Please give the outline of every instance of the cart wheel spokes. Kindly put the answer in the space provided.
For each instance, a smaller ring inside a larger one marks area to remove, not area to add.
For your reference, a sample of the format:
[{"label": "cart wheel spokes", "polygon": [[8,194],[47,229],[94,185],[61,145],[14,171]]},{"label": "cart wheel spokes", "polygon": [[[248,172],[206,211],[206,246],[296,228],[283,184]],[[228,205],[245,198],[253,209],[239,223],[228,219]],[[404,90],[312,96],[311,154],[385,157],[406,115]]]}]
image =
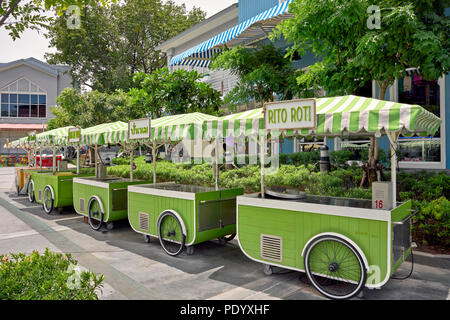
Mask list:
[{"label": "cart wheel spokes", "polygon": [[47,186],[44,188],[43,197],[43,205],[44,211],[48,214],[50,214],[52,212],[54,205],[54,201],[51,190],[49,186]]},{"label": "cart wheel spokes", "polygon": [[306,252],[305,259],[305,268],[309,279],[316,289],[328,298],[337,299],[348,299],[358,294],[365,284],[367,275],[363,260],[358,252],[350,243],[336,236],[324,236],[316,239],[310,244]]},{"label": "cart wheel spokes", "polygon": [[166,253],[172,256],[176,256],[180,254],[184,248],[185,242],[185,236],[182,228],[181,223],[175,215],[171,212],[165,212],[160,219],[158,230],[159,232],[159,239],[162,246]]},{"label": "cart wheel spokes", "polygon": [[28,183],[27,191],[28,195],[28,198],[31,203],[33,203],[35,201],[34,190],[34,184],[33,180],[30,179]]},{"label": "cart wheel spokes", "polygon": [[90,202],[88,212],[88,217],[89,223],[92,229],[96,231],[100,230],[101,226],[102,227],[104,216],[103,212],[101,211],[101,207],[99,202],[96,198],[92,198]]}]

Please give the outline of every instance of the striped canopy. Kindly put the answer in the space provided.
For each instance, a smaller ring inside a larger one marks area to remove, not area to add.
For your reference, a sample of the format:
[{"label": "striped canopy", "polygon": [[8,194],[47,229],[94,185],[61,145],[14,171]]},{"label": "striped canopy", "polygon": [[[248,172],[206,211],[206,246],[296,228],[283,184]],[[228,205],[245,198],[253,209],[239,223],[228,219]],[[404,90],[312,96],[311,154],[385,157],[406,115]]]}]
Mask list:
[{"label": "striped canopy", "polygon": [[63,127],[61,128],[60,128],[44,132],[41,133],[36,135],[36,141],[39,146],[49,146],[66,145],[67,138],[69,127]]},{"label": "striped canopy", "polygon": [[128,123],[118,121],[118,122],[102,124],[92,127],[81,130],[80,144],[85,145],[95,145],[116,144],[121,143],[126,141],[127,137]]},{"label": "striped canopy", "polygon": [[197,112],[193,113],[163,117],[152,121],[152,137],[158,142],[175,141],[179,141],[183,139],[194,140],[197,138],[201,139],[203,135],[202,132],[202,125],[208,121],[218,120],[217,117]]},{"label": "striped canopy", "polygon": [[248,44],[265,38],[280,21],[290,18],[293,15],[288,13],[288,6],[294,0],[288,0],[249,19],[194,47],[172,58],[169,63],[170,66],[177,65],[186,65],[204,67],[208,67],[212,56],[221,51],[221,47],[226,44],[230,47],[240,44]]},{"label": "striped canopy", "polygon": [[[287,130],[281,133],[287,136],[299,135],[304,136],[322,135],[333,136],[338,136],[345,133],[357,135],[373,135],[378,132],[388,131],[393,132],[401,131],[402,134],[423,133],[434,135],[441,123],[441,119],[417,105],[411,105],[349,95],[346,96],[316,99],[317,115],[317,129],[313,130],[308,129],[300,130]],[[264,129],[264,116],[261,108],[221,118],[205,123],[204,138],[226,137],[231,136],[237,137],[261,134]]]},{"label": "striped canopy", "polygon": [[7,148],[26,148],[28,145],[28,137],[24,137],[17,140],[10,142],[7,147],[5,143],[5,146]]}]

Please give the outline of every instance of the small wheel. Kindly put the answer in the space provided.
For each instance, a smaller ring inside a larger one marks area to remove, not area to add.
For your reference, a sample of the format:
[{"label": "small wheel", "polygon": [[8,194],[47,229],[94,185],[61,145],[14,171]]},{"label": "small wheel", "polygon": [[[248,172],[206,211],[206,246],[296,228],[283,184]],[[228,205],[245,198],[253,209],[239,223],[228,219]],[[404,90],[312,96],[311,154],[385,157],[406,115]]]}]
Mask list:
[{"label": "small wheel", "polygon": [[233,234],[228,235],[221,238],[222,239],[227,242],[229,242],[233,240],[235,238],[236,234],[237,233],[233,233]]},{"label": "small wheel", "polygon": [[97,231],[101,228],[103,224],[104,214],[101,209],[101,206],[97,198],[93,197],[89,202],[88,213],[88,220],[90,225],[93,230]]},{"label": "small wheel", "polygon": [[187,256],[188,255],[194,255],[194,246],[190,246],[186,247]]},{"label": "small wheel", "polygon": [[348,299],[358,294],[365,285],[367,274],[363,260],[357,250],[348,242],[336,236],[324,236],[316,239],[309,245],[306,251],[304,262],[305,267],[308,278],[317,290],[326,297],[333,299]]},{"label": "small wheel", "polygon": [[176,256],[180,254],[183,250],[185,243],[186,237],[183,233],[183,231],[181,223],[175,215],[169,211],[165,211],[159,221],[158,230],[159,234],[159,238],[161,245],[167,254],[172,256]]},{"label": "small wheel", "polygon": [[27,191],[28,195],[28,198],[31,203],[35,202],[34,185],[34,183],[32,179],[30,179],[28,183]]},{"label": "small wheel", "polygon": [[148,235],[144,235],[144,240],[146,243],[150,243],[151,241],[151,237]]},{"label": "small wheel", "polygon": [[222,238],[218,238],[219,244],[222,246],[224,246],[227,242],[224,237],[220,237]]},{"label": "small wheel", "polygon": [[49,186],[47,186],[44,188],[43,197],[43,208],[46,213],[50,215],[53,210],[54,206],[54,201],[51,190]]},{"label": "small wheel", "polygon": [[272,275],[273,273],[273,267],[269,265],[265,264],[263,270],[264,274],[268,276]]},{"label": "small wheel", "polygon": [[113,222],[110,222],[106,223],[106,226],[107,230],[113,230],[114,228],[114,223]]}]

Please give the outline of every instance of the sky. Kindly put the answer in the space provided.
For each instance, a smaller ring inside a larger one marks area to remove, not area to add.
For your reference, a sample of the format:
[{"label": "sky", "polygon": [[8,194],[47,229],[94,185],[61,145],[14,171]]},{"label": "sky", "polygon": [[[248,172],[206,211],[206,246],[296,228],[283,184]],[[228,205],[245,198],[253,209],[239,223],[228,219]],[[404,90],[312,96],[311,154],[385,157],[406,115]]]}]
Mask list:
[{"label": "sky", "polygon": [[[55,52],[55,48],[49,48],[48,40],[44,37],[43,33],[31,30],[28,30],[23,33],[20,39],[12,41],[6,30],[3,27],[0,31],[0,42],[1,46],[0,51],[0,63],[7,62],[19,59],[33,57],[45,62],[44,55],[47,52]],[[238,0],[174,0],[175,3],[180,4],[185,3],[188,10],[195,6],[200,8],[207,13],[207,18],[215,14],[233,4],[238,2]]]}]

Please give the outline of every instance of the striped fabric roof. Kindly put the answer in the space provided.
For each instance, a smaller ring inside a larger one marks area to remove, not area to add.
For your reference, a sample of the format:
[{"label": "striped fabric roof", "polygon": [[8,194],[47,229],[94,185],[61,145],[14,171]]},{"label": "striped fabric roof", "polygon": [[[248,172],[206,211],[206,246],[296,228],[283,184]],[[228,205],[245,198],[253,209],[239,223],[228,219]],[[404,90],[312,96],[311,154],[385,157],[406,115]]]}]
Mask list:
[{"label": "striped fabric roof", "polygon": [[[379,131],[397,131],[401,130],[404,134],[424,132],[433,135],[437,131],[441,123],[441,119],[417,105],[410,105],[356,96],[346,96],[316,99],[317,115],[317,130],[306,129],[302,130],[286,130],[283,134],[287,136],[298,135],[308,136],[313,135],[339,135],[345,132],[352,134],[374,134]],[[219,136],[223,137],[261,134],[264,127],[263,113],[261,108],[207,122],[204,137],[208,139]]]},{"label": "striped fabric roof", "polygon": [[63,128],[59,128],[41,133],[36,135],[36,140],[38,145],[43,146],[64,145],[66,144],[66,140],[68,133],[68,129],[71,127],[61,127]]},{"label": "striped fabric roof", "polygon": [[128,123],[118,121],[118,122],[102,124],[92,127],[81,130],[80,144],[85,145],[96,145],[115,144],[125,142],[127,138]]},{"label": "striped fabric roof", "polygon": [[208,67],[210,63],[210,58],[216,53],[221,50],[221,47],[226,44],[230,47],[234,46],[238,44],[251,42],[265,38],[280,21],[293,17],[288,12],[288,6],[294,0],[288,0],[251,18],[234,27],[233,27],[210,39],[172,58],[169,63],[170,66],[177,65],[186,65]]}]

